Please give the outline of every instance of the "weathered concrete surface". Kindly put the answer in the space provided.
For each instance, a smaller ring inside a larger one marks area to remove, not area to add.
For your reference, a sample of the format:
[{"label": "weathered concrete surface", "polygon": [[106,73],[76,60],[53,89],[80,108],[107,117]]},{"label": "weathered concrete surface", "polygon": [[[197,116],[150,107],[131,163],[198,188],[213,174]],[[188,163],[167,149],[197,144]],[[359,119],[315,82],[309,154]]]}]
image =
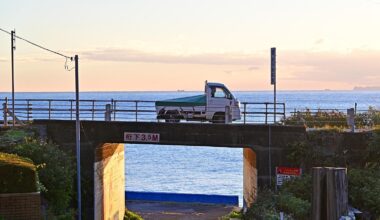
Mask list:
[{"label": "weathered concrete surface", "polygon": [[230,213],[230,212],[234,210],[238,210],[238,208],[232,206],[214,205],[196,204],[174,203],[153,202],[133,201],[127,201],[127,205],[128,209],[132,211],[137,213],[142,216],[144,220],[208,220],[215,220]]},{"label": "weathered concrete surface", "polygon": [[[241,148],[249,148],[255,152],[256,157],[253,157],[251,153],[246,153],[247,158],[256,158],[256,165],[250,161],[250,168],[245,171],[244,175],[256,175],[255,166],[257,171],[257,184],[260,185],[268,184],[269,172],[268,158],[269,156],[268,145],[271,141],[272,175],[273,175],[275,166],[287,165],[287,161],[283,152],[287,145],[296,141],[302,141],[306,139],[306,132],[304,127],[294,126],[285,126],[237,124],[167,123],[139,122],[115,122],[93,121],[81,121],[81,152],[83,208],[85,215],[92,219],[94,206],[93,188],[94,184],[93,179],[93,165],[95,161],[95,149],[99,146],[105,143],[129,143],[124,141],[124,132],[160,133],[160,142],[156,144],[174,145],[207,146]],[[51,120],[35,120],[34,125],[39,126],[40,130],[51,140],[60,145],[63,149],[75,151],[75,121]],[[254,187],[254,177],[248,177],[250,183],[245,185]],[[257,189],[247,190],[250,196]]]},{"label": "weathered concrete surface", "polygon": [[253,203],[256,198],[257,192],[257,176],[256,159],[256,155],[254,151],[252,149],[248,148],[244,148],[243,153],[243,193],[244,193],[243,197],[244,207],[248,207],[249,208]]},{"label": "weathered concrete surface", "polygon": [[107,219],[123,219],[125,210],[125,200],[124,196],[125,188],[125,172],[124,165],[125,167],[124,152],[124,144],[104,144],[95,150],[94,177],[94,219],[98,220]]}]

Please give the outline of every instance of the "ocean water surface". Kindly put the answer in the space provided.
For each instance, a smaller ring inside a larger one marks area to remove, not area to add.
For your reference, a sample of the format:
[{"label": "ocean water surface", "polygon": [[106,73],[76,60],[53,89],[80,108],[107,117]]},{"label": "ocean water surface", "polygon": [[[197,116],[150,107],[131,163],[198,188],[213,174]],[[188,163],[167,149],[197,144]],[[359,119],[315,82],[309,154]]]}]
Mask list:
[{"label": "ocean water surface", "polygon": [[[126,157],[126,190],[141,191],[193,193],[235,195],[239,195],[240,205],[242,200],[243,170],[243,156],[242,149],[192,146],[170,146],[146,144],[127,144],[125,149]],[[285,102],[287,112],[302,108],[346,109],[354,107],[356,102],[358,110],[364,110],[371,106],[380,109],[380,91],[279,91],[277,95],[277,102]],[[202,92],[84,92],[79,95],[81,99],[109,100],[113,99],[136,100],[148,100],[152,101],[200,94]],[[16,93],[16,99],[75,99],[75,93],[54,93],[43,92],[39,93]],[[240,101],[251,102],[273,102],[273,92],[264,92],[232,92]],[[0,93],[0,99],[11,98],[11,93]]]}]

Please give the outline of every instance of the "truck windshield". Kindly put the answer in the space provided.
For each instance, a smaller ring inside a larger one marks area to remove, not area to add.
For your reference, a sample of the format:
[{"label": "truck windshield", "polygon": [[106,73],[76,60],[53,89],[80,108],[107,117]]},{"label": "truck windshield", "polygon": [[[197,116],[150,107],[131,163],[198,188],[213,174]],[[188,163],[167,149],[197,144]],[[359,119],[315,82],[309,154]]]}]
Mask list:
[{"label": "truck windshield", "polygon": [[233,96],[232,95],[227,89],[219,87],[212,87],[211,90],[211,96],[217,98],[223,98],[232,99]]}]

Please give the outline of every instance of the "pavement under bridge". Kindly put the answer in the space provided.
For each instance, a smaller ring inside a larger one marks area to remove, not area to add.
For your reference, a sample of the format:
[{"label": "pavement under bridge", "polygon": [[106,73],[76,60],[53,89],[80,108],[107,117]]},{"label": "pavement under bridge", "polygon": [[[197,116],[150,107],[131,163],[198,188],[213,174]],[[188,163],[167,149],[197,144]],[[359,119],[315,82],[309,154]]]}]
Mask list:
[{"label": "pavement under bridge", "polygon": [[[141,143],[141,139],[131,138],[126,137],[126,134],[142,133],[147,134],[160,134],[148,142],[144,143],[167,145],[211,146],[216,147],[243,148],[243,204],[248,207],[252,205],[256,196],[258,186],[269,185],[270,175],[274,175],[275,166],[288,166],[284,152],[288,144],[306,139],[306,131],[304,127],[296,126],[268,125],[240,124],[212,124],[190,123],[165,123],[143,122],[116,122],[94,121],[81,121],[81,157],[82,189],[82,207],[84,219],[93,219],[99,216],[117,217],[114,215],[122,215],[125,206],[124,193],[125,188],[124,165],[124,143]],[[57,143],[64,150],[75,152],[75,121],[63,120],[35,120],[33,124],[39,128],[42,136]],[[271,157],[271,166],[268,164]],[[94,210],[99,211],[94,214]]]}]

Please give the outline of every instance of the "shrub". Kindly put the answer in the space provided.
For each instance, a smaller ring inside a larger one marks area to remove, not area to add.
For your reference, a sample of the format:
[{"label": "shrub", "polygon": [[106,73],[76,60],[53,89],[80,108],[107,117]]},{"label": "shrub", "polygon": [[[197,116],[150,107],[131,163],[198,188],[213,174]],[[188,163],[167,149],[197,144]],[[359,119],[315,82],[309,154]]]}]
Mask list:
[{"label": "shrub", "polygon": [[[304,125],[308,127],[316,128],[331,127],[344,128],[348,128],[347,122],[347,118],[346,114],[337,110],[323,110],[319,109],[316,111],[311,111],[309,108],[304,111],[299,111],[295,112],[290,116],[282,120],[283,123],[287,125]],[[380,112],[372,107],[369,107],[368,111],[355,114],[355,126],[359,128],[367,127],[371,127],[375,125],[380,125]]]},{"label": "shrub", "polygon": [[57,145],[51,143],[47,143],[40,140],[33,136],[33,131],[29,128],[25,128],[24,130],[16,129],[12,129],[7,131],[1,136],[1,140],[13,144],[10,146],[1,145],[1,150],[10,153],[17,154],[17,155],[30,158],[37,166],[39,182],[43,185],[41,192],[42,196],[48,201],[49,209],[53,211],[57,215],[66,213],[69,207],[73,194],[73,179],[75,172],[73,165],[73,158],[66,153],[59,149]]},{"label": "shrub", "polygon": [[380,129],[376,129],[378,130],[374,130],[372,139],[368,146],[367,150],[366,161],[366,167],[369,168],[373,168],[380,169]]},{"label": "shrub", "polygon": [[279,214],[276,209],[275,204],[276,204],[275,195],[271,190],[267,189],[260,189],[258,193],[257,198],[254,204],[249,208],[245,214],[244,213],[243,219],[247,220],[258,219],[262,220],[266,219],[273,220],[279,219]]},{"label": "shrub", "polygon": [[348,172],[348,180],[349,200],[350,204],[354,207],[362,211],[369,211],[374,218],[380,218],[380,171],[377,169],[349,169]]},{"label": "shrub", "polygon": [[277,200],[277,204],[276,205],[278,210],[282,211],[291,215],[295,219],[299,220],[308,219],[310,218],[309,214],[311,210],[311,203],[308,201],[297,197],[292,194],[288,193],[280,193]]},{"label": "shrub", "polygon": [[20,157],[16,155],[3,153],[0,152],[0,193],[18,193],[37,192],[37,178],[36,167],[30,159]]},{"label": "shrub", "polygon": [[124,220],[143,220],[143,218],[137,214],[128,210],[125,211]]},{"label": "shrub", "polygon": [[221,220],[230,220],[231,218],[236,219],[243,219],[243,215],[242,212],[235,211],[231,211],[228,215],[221,217]]},{"label": "shrub", "polygon": [[312,180],[311,175],[305,174],[304,174],[300,177],[294,178],[288,181],[284,182],[285,183],[281,186],[280,191],[281,193],[290,194],[294,195],[294,196],[306,201],[311,202],[312,194],[312,190],[311,192],[312,186]]}]

